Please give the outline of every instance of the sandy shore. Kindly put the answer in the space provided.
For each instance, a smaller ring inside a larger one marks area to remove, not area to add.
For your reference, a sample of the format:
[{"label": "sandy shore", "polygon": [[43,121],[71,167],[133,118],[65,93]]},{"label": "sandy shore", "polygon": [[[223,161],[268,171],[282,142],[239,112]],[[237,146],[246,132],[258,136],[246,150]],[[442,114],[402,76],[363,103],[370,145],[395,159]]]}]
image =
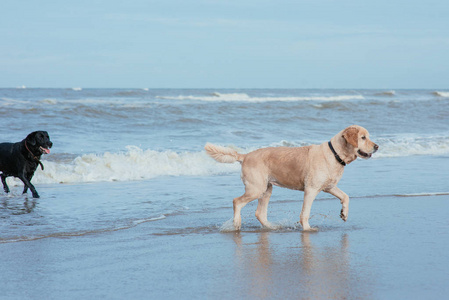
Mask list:
[{"label": "sandy shore", "polygon": [[[311,233],[303,232],[292,224],[285,224],[283,229],[276,231],[262,231],[253,217],[254,206],[248,205],[242,233],[221,232],[218,222],[229,217],[230,211],[226,209],[179,216],[142,224],[128,229],[78,236],[39,239],[32,241],[0,244],[2,254],[0,284],[3,299],[155,299],[421,299],[425,298],[442,299],[449,294],[449,270],[449,222],[446,215],[449,210],[449,195],[432,196],[359,198],[351,200],[350,221],[343,223],[338,218],[338,200],[315,201],[313,211],[330,213],[315,213],[311,221],[320,231]],[[271,203],[271,219],[280,220],[298,205],[280,201]]]}]

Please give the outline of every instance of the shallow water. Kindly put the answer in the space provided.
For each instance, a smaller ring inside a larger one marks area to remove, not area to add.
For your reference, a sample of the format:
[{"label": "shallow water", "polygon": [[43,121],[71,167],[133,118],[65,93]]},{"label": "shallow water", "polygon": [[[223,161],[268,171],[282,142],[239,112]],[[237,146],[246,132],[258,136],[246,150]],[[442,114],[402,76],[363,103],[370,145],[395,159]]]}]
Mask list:
[{"label": "shallow water", "polygon": [[229,218],[230,208],[205,209],[169,217],[153,222],[142,223],[124,230],[91,233],[78,236],[63,236],[39,239],[32,241],[1,244],[2,254],[0,277],[3,295],[7,298],[33,299],[37,298],[54,299],[92,299],[100,297],[114,299],[129,297],[136,299],[158,298],[171,299],[187,298],[256,299],[401,299],[444,298],[449,291],[446,283],[448,277],[447,266],[449,262],[446,254],[449,249],[447,213],[449,206],[448,196],[435,196],[356,198],[351,202],[350,219],[346,224],[338,218],[339,204],[337,200],[321,200],[314,203],[312,224],[320,229],[316,232],[303,232],[292,222],[299,209],[297,201],[273,201],[270,211],[273,219],[287,218],[285,226],[277,231],[261,230],[252,216],[255,208],[250,204],[244,213],[245,225],[240,233],[224,233],[219,231],[220,221]]},{"label": "shallow water", "polygon": [[[32,130],[40,129],[48,131],[54,144],[51,154],[43,157],[44,171],[38,169],[32,181],[43,194],[38,201],[20,196],[22,184],[18,179],[7,178],[13,194],[1,196],[2,240],[28,239],[55,234],[74,234],[126,228],[136,223],[157,220],[175,214],[207,208],[229,207],[231,199],[242,194],[242,185],[239,178],[240,164],[220,164],[207,157],[202,148],[207,141],[232,146],[244,152],[267,146],[300,146],[324,142],[346,126],[356,123],[366,127],[371,133],[371,137],[381,148],[370,161],[359,160],[348,166],[339,186],[352,197],[438,193],[448,193],[449,145],[449,99],[446,91],[414,90],[383,91],[379,90],[214,90],[78,89],[0,89],[0,114],[5,125],[0,129],[4,141],[20,141]],[[272,200],[301,199],[303,194],[276,188]],[[43,212],[40,203],[53,203]],[[330,197],[323,194],[318,197]]]},{"label": "shallow water", "polygon": [[[232,226],[225,223],[232,218],[232,199],[244,193],[244,187],[237,172],[223,175],[205,176],[162,176],[150,180],[64,184],[45,184],[37,185],[41,195],[41,199],[34,199],[30,196],[21,196],[22,188],[19,186],[13,187],[11,195],[0,195],[1,243],[37,239],[48,237],[77,236],[128,229],[150,221],[156,229],[159,223],[179,223],[178,227],[165,228],[158,234],[176,234],[188,228],[186,232],[228,231]],[[441,163],[449,159],[422,156],[402,158],[386,159],[359,160],[346,167],[346,171],[339,185],[351,198],[351,203],[363,199],[375,200],[384,197],[393,197],[400,200],[420,196],[437,196],[448,197],[447,186],[447,166]],[[271,198],[269,216],[274,223],[287,230],[299,230],[298,221],[304,193],[275,187]],[[312,209],[311,225],[325,226],[329,218],[341,226],[345,225],[339,218],[340,204],[338,199],[326,193],[320,193]],[[260,229],[260,225],[254,216],[257,200],[243,209],[243,230],[255,231]],[[215,211],[222,211],[226,217],[203,220],[197,220],[197,214],[206,214]],[[331,202],[335,211],[320,211],[316,207],[320,201]],[[290,210],[285,212],[273,211],[271,205],[281,207],[285,204]],[[441,162],[436,166],[435,161]]]}]

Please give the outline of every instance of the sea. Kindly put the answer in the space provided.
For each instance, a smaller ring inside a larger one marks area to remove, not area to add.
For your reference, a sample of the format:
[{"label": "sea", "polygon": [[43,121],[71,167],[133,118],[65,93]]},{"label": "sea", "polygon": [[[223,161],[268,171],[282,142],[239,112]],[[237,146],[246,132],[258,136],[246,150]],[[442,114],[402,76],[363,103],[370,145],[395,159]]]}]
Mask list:
[{"label": "sea", "polygon": [[[51,153],[42,157],[44,170],[38,168],[32,180],[41,197],[34,200],[30,194],[22,195],[23,184],[17,178],[7,178],[12,192],[7,195],[0,189],[0,243],[11,243],[47,238],[92,235],[129,229],[150,222],[155,233],[165,234],[227,231],[232,217],[232,199],[243,194],[244,188],[240,180],[240,164],[218,164],[204,153],[205,142],[231,147],[243,153],[263,147],[284,146],[293,147],[324,143],[348,125],[358,124],[369,130],[371,139],[381,147],[369,160],[359,159],[347,166],[339,186],[355,201],[362,199],[373,201],[380,197],[449,197],[449,90],[273,89],[153,89],[37,88],[0,88],[0,142],[19,142],[32,131],[47,130],[53,143]],[[274,188],[271,204],[289,203],[292,209],[273,217],[285,230],[301,230],[297,224],[302,203],[302,192]],[[335,211],[312,210],[311,225],[326,228],[334,226],[352,226],[339,220],[339,200],[321,192],[316,201],[335,201]],[[260,225],[254,217],[255,202],[244,209],[242,230],[259,230]],[[212,211],[222,211],[227,217],[196,217]]]}]

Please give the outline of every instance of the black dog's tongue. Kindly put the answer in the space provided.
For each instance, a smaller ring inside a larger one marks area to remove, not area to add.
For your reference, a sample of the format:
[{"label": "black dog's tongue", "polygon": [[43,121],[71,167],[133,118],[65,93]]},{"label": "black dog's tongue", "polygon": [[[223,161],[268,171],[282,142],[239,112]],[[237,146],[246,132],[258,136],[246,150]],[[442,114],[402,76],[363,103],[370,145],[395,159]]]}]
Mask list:
[{"label": "black dog's tongue", "polygon": [[40,149],[42,152],[43,153],[45,154],[49,154],[50,152],[50,150],[41,146]]}]

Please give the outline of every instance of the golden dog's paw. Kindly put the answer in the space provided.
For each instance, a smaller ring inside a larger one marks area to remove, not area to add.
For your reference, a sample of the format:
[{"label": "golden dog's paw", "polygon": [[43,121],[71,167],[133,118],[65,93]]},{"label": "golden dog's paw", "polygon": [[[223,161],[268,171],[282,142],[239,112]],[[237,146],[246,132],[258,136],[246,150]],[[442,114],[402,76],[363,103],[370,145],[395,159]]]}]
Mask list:
[{"label": "golden dog's paw", "polygon": [[269,224],[264,224],[263,227],[264,228],[271,230],[278,230],[282,228],[282,225],[278,224],[268,223]]},{"label": "golden dog's paw", "polygon": [[314,227],[310,227],[307,229],[303,229],[303,232],[318,232],[318,228]]}]

